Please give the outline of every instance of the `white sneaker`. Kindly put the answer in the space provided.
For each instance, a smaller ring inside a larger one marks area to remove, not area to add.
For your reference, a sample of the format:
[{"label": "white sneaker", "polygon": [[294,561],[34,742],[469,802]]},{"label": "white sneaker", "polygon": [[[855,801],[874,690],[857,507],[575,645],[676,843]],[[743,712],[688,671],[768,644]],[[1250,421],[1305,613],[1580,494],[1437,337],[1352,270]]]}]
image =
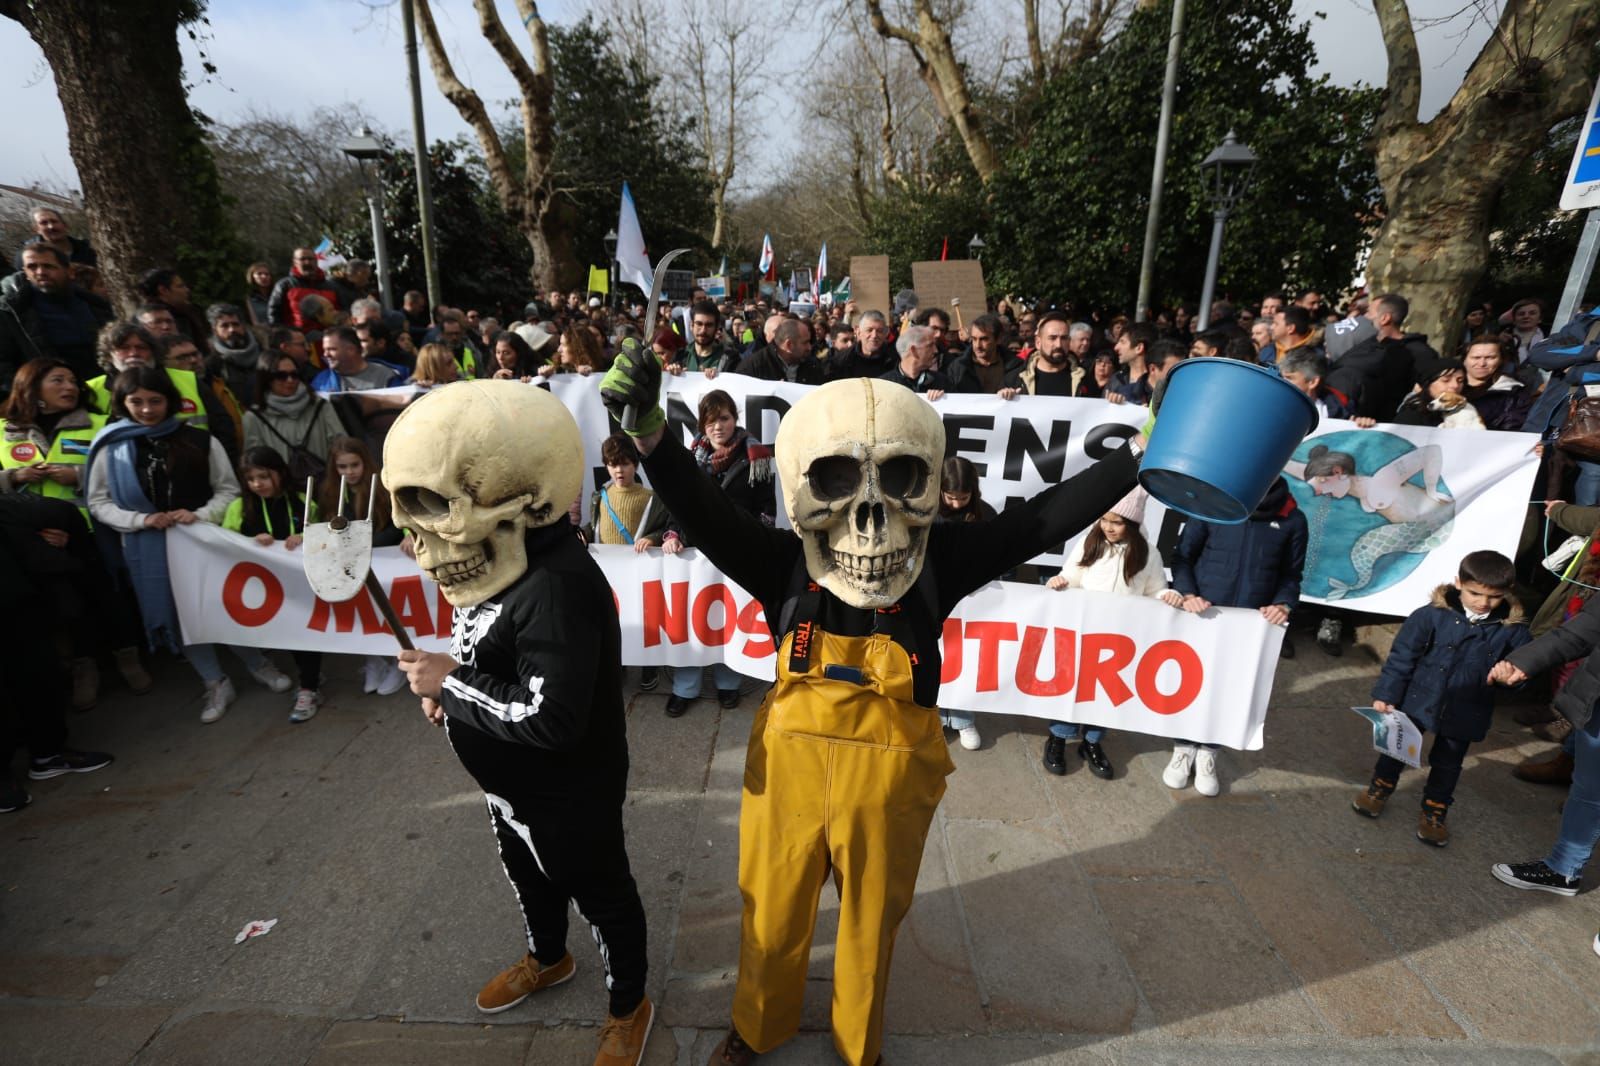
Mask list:
[{"label": "white sneaker", "polygon": [[1220,785],[1217,773],[1217,750],[1202,747],[1197,753],[1195,759],[1194,785],[1197,792],[1208,797],[1219,795]]},{"label": "white sneaker", "polygon": [[1188,785],[1191,772],[1194,767],[1196,750],[1195,745],[1183,744],[1175,744],[1171,759],[1162,776],[1163,784],[1172,789],[1183,789]]},{"label": "white sneaker", "polygon": [[961,746],[966,750],[973,751],[980,749],[982,742],[981,734],[975,724],[959,729],[959,738]]},{"label": "white sneaker", "polygon": [[382,658],[374,656],[367,656],[363,663],[363,691],[368,694],[375,693],[378,689],[383,673],[385,662]]},{"label": "white sneaker", "polygon": [[293,708],[289,716],[289,721],[293,723],[305,722],[315,716],[322,702],[319,691],[301,688],[297,693]]},{"label": "white sneaker", "polygon": [[250,675],[259,683],[274,693],[285,693],[293,686],[292,680],[283,672],[269,662],[263,664],[260,668],[250,671]]},{"label": "white sneaker", "polygon": [[384,666],[376,691],[380,696],[389,696],[409,686],[409,682],[406,676],[394,662],[388,662]]},{"label": "white sneaker", "polygon": [[1600,955],[1600,932],[1597,932],[1592,945],[1593,949],[1597,955]]},{"label": "white sneaker", "polygon": [[224,715],[228,707],[236,698],[236,692],[230,679],[224,678],[215,682],[207,682],[205,686],[205,700],[200,719],[202,723],[214,723]]}]

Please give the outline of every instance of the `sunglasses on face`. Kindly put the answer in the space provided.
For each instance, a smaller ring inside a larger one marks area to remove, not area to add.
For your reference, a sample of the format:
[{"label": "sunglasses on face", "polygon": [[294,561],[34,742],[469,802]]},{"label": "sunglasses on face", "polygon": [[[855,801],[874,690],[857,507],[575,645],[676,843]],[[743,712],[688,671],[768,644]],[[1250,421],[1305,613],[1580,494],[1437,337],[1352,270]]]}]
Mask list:
[{"label": "sunglasses on face", "polygon": [[272,373],[271,378],[276,381],[290,381],[297,380],[299,376],[297,371],[276,371]]}]

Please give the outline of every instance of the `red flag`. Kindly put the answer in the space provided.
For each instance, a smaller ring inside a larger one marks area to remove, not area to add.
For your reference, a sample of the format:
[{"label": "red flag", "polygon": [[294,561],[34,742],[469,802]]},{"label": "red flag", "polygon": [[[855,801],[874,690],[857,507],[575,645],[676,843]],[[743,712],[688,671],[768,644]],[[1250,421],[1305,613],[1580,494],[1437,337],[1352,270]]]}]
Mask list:
[{"label": "red flag", "polygon": [[940,258],[940,261],[947,261],[948,257],[948,236],[945,236],[943,242]]}]

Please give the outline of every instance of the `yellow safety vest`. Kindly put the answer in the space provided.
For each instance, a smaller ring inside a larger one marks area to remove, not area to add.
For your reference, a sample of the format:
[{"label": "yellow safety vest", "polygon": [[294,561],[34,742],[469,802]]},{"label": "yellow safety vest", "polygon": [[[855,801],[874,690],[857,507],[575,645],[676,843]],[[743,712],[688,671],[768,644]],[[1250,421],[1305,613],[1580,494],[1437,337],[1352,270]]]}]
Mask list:
[{"label": "yellow safety vest", "polygon": [[[196,375],[192,372],[174,368],[165,369],[180,398],[179,411],[175,414],[180,422],[187,422],[199,428],[207,428],[207,416]],[[84,383],[99,409],[109,414],[111,407],[111,395],[107,383],[108,375],[103,375]]]},{"label": "yellow safety vest", "polygon": [[24,488],[51,498],[66,500],[77,506],[87,522],[89,518],[85,498],[87,475],[84,468],[93,439],[107,421],[105,416],[90,414],[91,425],[87,427],[59,430],[47,451],[42,451],[33,441],[23,440],[8,442],[2,441],[7,422],[0,420],[0,469],[12,469],[44,464],[73,466],[79,468],[79,483],[76,487],[65,485],[46,479],[28,484]]}]

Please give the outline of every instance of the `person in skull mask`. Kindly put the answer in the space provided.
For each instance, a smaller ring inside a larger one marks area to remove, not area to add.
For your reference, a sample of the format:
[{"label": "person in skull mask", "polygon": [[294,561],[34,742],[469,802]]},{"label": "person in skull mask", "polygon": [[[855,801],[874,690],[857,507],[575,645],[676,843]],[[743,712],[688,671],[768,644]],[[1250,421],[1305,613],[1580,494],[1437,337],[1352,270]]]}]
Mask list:
[{"label": "person in skull mask", "polygon": [[927,831],[952,767],[938,713],[942,622],[968,593],[1096,521],[1135,485],[1142,435],[1082,473],[985,523],[933,524],[939,508],[945,429],[933,406],[903,386],[872,378],[838,379],[800,398],[779,425],[775,457],[793,530],[771,528],[740,512],[697,467],[676,435],[665,435],[657,363],[629,346],[602,382],[601,395],[614,416],[635,435],[652,486],[706,557],[759,600],[777,645],[777,679],[756,715],[747,754],[740,820],[739,884],[744,901],[739,969],[730,1030],[711,1058],[713,1066],[746,1064],[798,1032],[816,906],[823,882],[833,872],[841,900],[835,960],[832,1023],[835,1047],[850,1066],[874,1066],[881,1050],[883,1011],[895,932],[911,904]]},{"label": "person in skull mask", "polygon": [[645,992],[646,920],[625,851],[622,814],[628,769],[617,613],[609,584],[567,522],[567,505],[580,492],[584,454],[577,424],[551,393],[510,380],[480,380],[455,384],[423,395],[398,417],[385,442],[383,480],[392,497],[395,522],[416,534],[416,558],[453,606],[451,654],[403,651],[399,662],[430,721],[442,725],[461,763],[483,789],[505,869],[522,909],[529,948],[525,957],[485,985],[476,998],[479,1010],[495,1014],[574,976],[574,962],[566,947],[569,903],[591,925],[604,965],[610,1001],[595,1066],[634,1066],[641,1058],[655,1012]]}]

